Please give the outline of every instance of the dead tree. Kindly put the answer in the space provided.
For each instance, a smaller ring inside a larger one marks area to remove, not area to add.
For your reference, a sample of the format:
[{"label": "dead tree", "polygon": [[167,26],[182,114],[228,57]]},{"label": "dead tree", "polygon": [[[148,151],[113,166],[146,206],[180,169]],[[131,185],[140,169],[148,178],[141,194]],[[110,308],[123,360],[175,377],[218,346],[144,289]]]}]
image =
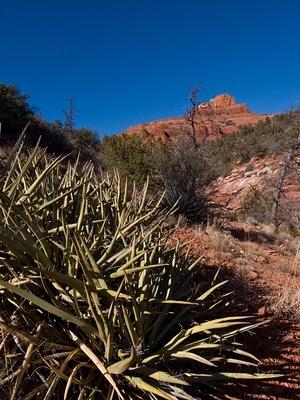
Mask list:
[{"label": "dead tree", "polygon": [[65,116],[64,128],[69,138],[72,138],[75,128],[75,119],[76,115],[75,102],[74,98],[70,98],[68,101],[68,105],[66,110],[62,110]]},{"label": "dead tree", "polygon": [[[191,134],[189,134],[196,149],[200,143],[197,139],[197,126],[201,126],[204,131],[203,133],[202,144],[205,144],[207,140],[211,133],[209,128],[206,124],[211,123],[211,131],[214,131],[214,128],[217,126],[221,134],[221,120],[218,114],[210,102],[204,103],[199,101],[199,89],[195,86],[191,91],[190,98],[189,98],[191,106],[187,110],[186,114],[187,122],[191,127]],[[203,106],[203,114],[201,111],[201,106]]]},{"label": "dead tree", "polygon": [[192,130],[192,139],[195,145],[196,145],[196,118],[198,111],[199,103],[200,105],[198,98],[199,93],[199,89],[195,87],[196,88],[192,88],[190,96],[190,100],[191,106],[189,110],[188,111],[188,122],[190,123]]},{"label": "dead tree", "polygon": [[[272,208],[271,217],[275,232],[278,232],[279,226],[280,225],[279,218],[279,212],[281,200],[284,195],[284,185],[286,177],[291,167],[293,161],[296,155],[300,148],[300,133],[299,133],[295,143],[292,145],[287,154],[280,174],[276,186],[275,184],[275,189],[273,203]],[[291,125],[288,129],[296,129],[299,131],[300,126],[300,122],[297,118]],[[291,116],[292,119],[292,113]]]},{"label": "dead tree", "polygon": [[191,132],[192,131],[190,136],[194,145],[195,149],[196,147],[197,149],[198,145],[196,134],[196,127],[197,123],[196,118],[199,111],[198,109],[200,104],[198,97],[199,97],[199,88],[195,87],[191,89],[190,99],[189,97],[190,103],[191,104],[187,111],[186,115],[188,124],[190,124],[191,128]]}]

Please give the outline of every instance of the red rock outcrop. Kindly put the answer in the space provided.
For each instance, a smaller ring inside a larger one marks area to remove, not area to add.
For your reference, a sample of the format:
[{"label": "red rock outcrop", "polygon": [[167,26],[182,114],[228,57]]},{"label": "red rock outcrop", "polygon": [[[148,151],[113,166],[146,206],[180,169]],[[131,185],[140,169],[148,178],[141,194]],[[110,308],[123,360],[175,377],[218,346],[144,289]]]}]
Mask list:
[{"label": "red rock outcrop", "polygon": [[[271,157],[259,158],[255,157],[245,164],[239,163],[234,167],[228,176],[220,177],[209,185],[206,192],[209,197],[219,204],[220,204],[230,211],[238,211],[245,197],[253,187],[260,190],[273,192],[279,180],[285,160],[285,155],[277,155]],[[290,209],[294,219],[300,223],[300,158],[296,158],[292,169],[286,178],[283,187],[284,195],[282,201],[288,211]]]},{"label": "red rock outcrop", "polygon": [[[198,140],[203,140],[204,137],[208,137],[208,140],[212,140],[224,134],[234,134],[240,125],[255,124],[259,121],[264,119],[268,116],[251,112],[246,104],[238,104],[234,98],[227,94],[220,94],[208,102],[199,105],[195,118],[195,125],[196,135]],[[178,117],[168,118],[137,125],[129,128],[123,133],[128,134],[146,134],[155,138],[159,138],[165,142],[170,140],[174,140],[178,137],[191,132],[192,128],[186,116]]]},{"label": "red rock outcrop", "polygon": [[200,114],[205,115],[214,115],[212,114],[225,115],[248,114],[250,113],[249,107],[245,104],[238,104],[235,99],[231,96],[227,94],[218,95],[209,102],[205,103],[199,105],[198,109]]}]

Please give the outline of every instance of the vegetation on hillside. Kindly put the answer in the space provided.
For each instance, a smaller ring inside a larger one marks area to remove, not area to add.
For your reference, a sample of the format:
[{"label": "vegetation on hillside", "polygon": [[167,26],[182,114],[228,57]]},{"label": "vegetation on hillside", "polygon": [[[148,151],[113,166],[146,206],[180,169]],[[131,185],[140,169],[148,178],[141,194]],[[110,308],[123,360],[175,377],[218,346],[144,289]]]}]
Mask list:
[{"label": "vegetation on hillside", "polygon": [[75,129],[70,136],[68,129],[68,124],[58,121],[51,123],[46,121],[39,116],[33,107],[31,107],[28,101],[28,96],[22,94],[17,87],[0,83],[0,114],[1,132],[0,137],[2,145],[13,145],[27,124],[26,135],[26,146],[34,146],[40,138],[40,145],[47,148],[48,152],[56,155],[63,154],[72,154],[75,158],[79,152],[83,160],[91,159],[98,163],[99,159],[99,152],[98,143],[95,132],[85,128]]},{"label": "vegetation on hillside", "polygon": [[129,191],[126,180],[120,180],[120,175],[97,177],[90,162],[81,168],[79,164],[63,164],[64,156],[52,157],[38,147],[27,154],[23,149],[19,142],[2,167],[0,179],[0,210],[2,223],[0,230],[0,275],[1,383],[2,399],[108,399],[190,399],[198,397],[223,397],[220,381],[229,380],[271,378],[257,373],[257,359],[246,351],[235,339],[236,335],[250,330],[249,318],[233,315],[224,309],[230,304],[228,294],[224,289],[225,282],[205,281],[200,278],[198,262],[190,260],[188,252],[182,244],[174,248],[167,247],[168,230],[165,222],[168,214],[160,211],[160,200],[147,195],[147,183],[142,191]]},{"label": "vegetation on hillside", "polygon": [[104,161],[106,169],[111,172],[115,169],[117,169],[122,177],[126,177],[132,185],[133,181],[140,187],[144,182],[148,175],[151,177],[151,184],[153,181],[153,165],[151,155],[153,143],[149,142],[146,137],[142,137],[137,135],[118,135],[114,136],[107,136],[102,139],[101,144],[101,149],[102,157]]},{"label": "vegetation on hillside", "polygon": [[298,110],[261,121],[256,126],[243,126],[236,135],[224,135],[214,141],[197,143],[188,135],[179,139],[175,142],[163,143],[158,140],[151,139],[146,131],[141,135],[118,135],[110,137],[106,136],[100,142],[95,132],[85,128],[75,129],[72,111],[71,119],[66,111],[66,122],[49,123],[40,118],[29,104],[27,97],[14,87],[0,84],[0,107],[1,139],[2,143],[13,143],[28,122],[26,144],[33,146],[40,137],[40,145],[46,147],[49,153],[56,154],[71,154],[74,160],[79,153],[81,162],[92,161],[97,170],[103,169],[110,172],[117,168],[121,177],[126,177],[130,184],[135,183],[139,188],[149,176],[149,188],[152,193],[165,193],[164,206],[171,208],[177,203],[177,213],[182,215],[189,220],[201,222],[207,219],[210,207],[209,202],[203,194],[203,188],[215,178],[228,174],[235,164],[239,161],[244,162],[253,157],[261,157],[281,153],[294,146],[298,136],[300,114]]},{"label": "vegetation on hillside", "polygon": [[177,202],[178,212],[190,220],[205,220],[209,212],[208,203],[203,196],[203,190],[212,180],[228,174],[237,162],[247,162],[253,157],[264,157],[284,153],[297,144],[300,124],[300,111],[296,110],[292,112],[268,118],[253,126],[244,126],[234,135],[224,135],[214,141],[207,141],[195,144],[191,137],[187,136],[164,144],[159,141],[150,141],[147,135],[139,135],[106,137],[102,142],[102,149],[107,165],[111,171],[116,166],[122,174],[137,182],[143,182],[146,177],[150,176],[150,187],[156,190],[166,190],[165,205],[170,206]]},{"label": "vegetation on hillside", "polygon": [[206,144],[209,157],[213,169],[211,177],[214,178],[225,175],[229,172],[237,161],[246,162],[255,157],[261,157],[270,156],[283,153],[291,148],[296,142],[299,134],[300,120],[300,109],[287,113],[275,116],[259,122],[255,125],[249,125],[241,127],[237,134],[233,135],[223,135],[218,139]]}]

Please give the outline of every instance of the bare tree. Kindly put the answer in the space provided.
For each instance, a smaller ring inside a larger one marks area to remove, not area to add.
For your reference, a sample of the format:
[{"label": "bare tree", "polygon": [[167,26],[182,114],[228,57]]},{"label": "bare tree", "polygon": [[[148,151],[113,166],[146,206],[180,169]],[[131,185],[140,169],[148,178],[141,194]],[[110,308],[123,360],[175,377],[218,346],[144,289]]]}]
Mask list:
[{"label": "bare tree", "polygon": [[65,116],[64,128],[67,133],[70,137],[72,137],[74,132],[75,126],[75,118],[77,113],[75,107],[75,102],[74,98],[70,97],[68,101],[68,105],[66,110],[62,110]]},{"label": "bare tree", "polygon": [[[221,126],[221,121],[220,117],[210,102],[201,102],[199,99],[199,92],[200,92],[198,87],[192,87],[189,99],[190,101],[190,106],[187,110],[186,115],[187,122],[191,127],[191,132],[190,136],[196,149],[200,143],[197,139],[197,126],[201,126],[203,133],[202,143],[205,144],[212,131],[214,131],[217,127],[222,135]],[[208,127],[209,123],[211,127]],[[203,109],[200,108],[203,107]]]},{"label": "bare tree", "polygon": [[[284,195],[284,186],[285,180],[291,168],[292,163],[300,148],[300,132],[294,144],[290,148],[287,154],[281,171],[277,182],[275,185],[275,189],[271,216],[275,232],[278,232],[279,226],[280,225],[279,218],[279,212],[281,200]],[[290,111],[291,125],[287,128],[295,130],[299,133],[300,127],[300,119],[296,117],[293,122],[293,115]]]},{"label": "bare tree", "polygon": [[198,144],[196,136],[196,125],[197,123],[196,118],[199,111],[198,108],[200,104],[199,99],[199,88],[195,87],[194,86],[191,90],[190,96],[189,98],[191,106],[187,109],[186,117],[187,115],[187,122],[190,124],[192,132],[191,136],[193,143],[196,149],[198,146]]}]

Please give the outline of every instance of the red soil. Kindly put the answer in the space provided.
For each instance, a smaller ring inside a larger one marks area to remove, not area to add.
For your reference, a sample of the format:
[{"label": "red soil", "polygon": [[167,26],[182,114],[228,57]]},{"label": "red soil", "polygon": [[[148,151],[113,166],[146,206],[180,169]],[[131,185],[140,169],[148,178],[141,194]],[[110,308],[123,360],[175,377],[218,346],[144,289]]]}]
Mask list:
[{"label": "red soil", "polygon": [[[235,290],[235,305],[237,309],[257,316],[259,320],[269,319],[269,323],[256,331],[254,336],[248,336],[246,340],[249,350],[255,353],[263,363],[259,370],[268,373],[281,373],[285,374],[284,378],[268,381],[261,381],[239,386],[238,398],[247,399],[288,400],[300,398],[300,320],[294,320],[287,315],[277,314],[276,310],[272,309],[272,296],[282,290],[298,289],[300,294],[300,266],[295,255],[295,249],[291,247],[291,243],[242,224],[230,223],[220,228],[204,229],[193,227],[180,227],[174,234],[172,240],[177,240],[190,242],[192,253],[197,257],[203,254],[203,271],[214,271],[221,267],[221,279],[230,279],[229,288]],[[291,278],[291,266],[296,260],[297,264],[294,269],[299,274]],[[232,399],[236,399],[234,389]]]}]

